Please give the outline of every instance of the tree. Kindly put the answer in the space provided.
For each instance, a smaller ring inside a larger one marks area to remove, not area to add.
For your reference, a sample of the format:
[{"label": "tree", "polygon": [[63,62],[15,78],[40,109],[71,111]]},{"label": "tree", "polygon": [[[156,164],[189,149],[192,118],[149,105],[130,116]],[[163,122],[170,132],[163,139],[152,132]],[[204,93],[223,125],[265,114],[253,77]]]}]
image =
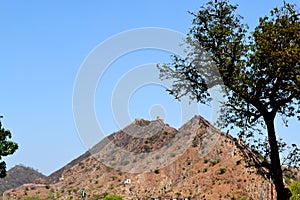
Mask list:
[{"label": "tree", "polygon": [[[10,140],[12,136],[10,131],[2,127],[2,124],[0,120],[0,161],[2,161],[1,160],[3,156],[7,156],[14,153],[18,148],[18,145]],[[4,178],[6,175],[6,164],[3,160],[0,164],[0,178]],[[1,116],[0,116],[1,119],[3,117]]]},{"label": "tree", "polygon": [[[259,139],[266,133],[267,149],[264,162],[270,171],[270,175],[275,185],[277,193],[277,198],[281,200],[288,199],[286,190],[283,183],[281,163],[279,153],[285,145],[277,139],[274,121],[276,116],[281,116],[287,126],[289,117],[296,117],[300,121],[300,21],[295,9],[295,5],[285,4],[280,8],[275,8],[270,12],[270,16],[266,16],[259,19],[259,23],[253,32],[248,33],[248,26],[240,22],[243,18],[235,13],[237,6],[230,4],[228,0],[212,0],[207,3],[196,13],[190,13],[194,16],[193,25],[186,39],[188,46],[188,55],[184,58],[174,55],[172,63],[158,65],[161,79],[173,79],[173,86],[168,91],[178,99],[186,95],[202,103],[207,104],[211,101],[209,89],[220,86],[225,95],[220,121],[223,128],[240,127],[239,137],[252,139],[252,144],[258,148],[264,146],[264,140]],[[299,164],[299,156],[290,163]],[[294,150],[300,150],[293,145],[293,155],[299,155]]]}]

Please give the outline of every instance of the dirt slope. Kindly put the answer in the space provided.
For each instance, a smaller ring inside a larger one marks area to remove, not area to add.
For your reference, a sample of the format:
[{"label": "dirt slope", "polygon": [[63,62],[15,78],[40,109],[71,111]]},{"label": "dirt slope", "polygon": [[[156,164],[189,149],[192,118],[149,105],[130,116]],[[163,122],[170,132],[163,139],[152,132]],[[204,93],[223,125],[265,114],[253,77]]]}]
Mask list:
[{"label": "dirt slope", "polygon": [[259,160],[243,142],[232,137],[215,128],[206,120],[200,116],[196,116],[177,130],[169,126],[161,120],[150,121],[138,119],[123,129],[111,135],[96,145],[88,152],[57,172],[52,177],[52,181],[49,185],[23,186],[6,192],[6,196],[15,199],[25,196],[38,196],[43,199],[80,199],[80,190],[85,189],[87,193],[87,199],[100,199],[106,194],[116,194],[128,199],[139,199],[152,196],[179,197],[189,197],[195,199],[205,199],[209,200],[220,199],[268,199],[271,195],[271,185],[266,178],[267,170],[257,165]]}]

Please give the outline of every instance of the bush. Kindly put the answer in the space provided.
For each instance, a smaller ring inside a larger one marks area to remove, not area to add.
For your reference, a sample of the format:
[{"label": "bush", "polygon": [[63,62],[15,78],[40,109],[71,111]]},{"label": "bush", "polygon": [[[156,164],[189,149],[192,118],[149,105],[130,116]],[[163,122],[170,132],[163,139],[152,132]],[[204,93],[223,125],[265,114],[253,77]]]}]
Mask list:
[{"label": "bush", "polygon": [[148,153],[151,152],[151,147],[148,145],[144,145],[144,151]]},{"label": "bush", "polygon": [[300,200],[300,182],[296,181],[294,182],[290,185],[290,189],[292,194],[292,198],[291,196],[290,200]]},{"label": "bush", "polygon": [[220,174],[224,174],[226,172],[226,168],[220,168],[219,172],[220,170]]},{"label": "bush", "polygon": [[108,195],[104,197],[103,200],[123,200],[123,198],[119,196],[115,195]]},{"label": "bush", "polygon": [[213,166],[217,164],[217,161],[213,161],[215,160],[211,161],[210,162],[210,166]]}]

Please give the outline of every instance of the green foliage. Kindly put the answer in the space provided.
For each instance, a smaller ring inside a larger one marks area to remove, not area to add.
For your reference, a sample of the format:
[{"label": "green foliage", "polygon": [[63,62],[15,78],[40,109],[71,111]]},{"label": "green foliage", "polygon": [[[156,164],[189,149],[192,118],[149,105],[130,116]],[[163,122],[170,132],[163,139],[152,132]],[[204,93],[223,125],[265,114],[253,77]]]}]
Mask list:
[{"label": "green foliage", "polygon": [[219,163],[220,163],[220,158],[219,158],[215,160],[210,160],[210,166],[213,166]]},{"label": "green foliage", "polygon": [[220,168],[219,170],[220,174],[224,174],[227,170],[226,168]]},{"label": "green foliage", "polygon": [[[0,120],[0,161],[2,161],[1,160],[3,156],[7,156],[12,154],[18,149],[18,145],[10,140],[12,136],[10,131],[2,127],[2,124]],[[0,178],[4,178],[6,175],[6,164],[3,160],[0,164]],[[3,117],[1,116],[0,116],[1,119]]]},{"label": "green foliage", "polygon": [[232,192],[232,195],[231,200],[236,200],[236,193],[234,192]]},{"label": "green foliage", "polygon": [[179,192],[177,192],[175,193],[177,197],[180,197],[181,195],[181,193]]},{"label": "green foliage", "polygon": [[147,153],[151,151],[151,147],[148,145],[144,145],[144,151],[147,152]]},{"label": "green foliage", "polygon": [[213,160],[210,161],[210,166],[213,166],[217,164],[217,161]]},{"label": "green foliage", "polygon": [[115,195],[108,195],[104,197],[103,200],[123,200],[123,198],[119,196]]},{"label": "green foliage", "polygon": [[300,200],[300,182],[296,181],[297,182],[293,182],[289,187],[292,194],[292,198],[291,196],[290,200]]},{"label": "green foliage", "polygon": [[280,9],[274,9],[269,17],[260,18],[260,23],[250,35],[247,25],[241,23],[242,17],[234,13],[238,6],[229,4],[228,0],[224,1],[210,1],[200,9],[199,13],[190,13],[194,16],[193,25],[186,39],[190,51],[186,58],[173,57],[173,64],[158,65],[161,79],[173,79],[173,88],[168,91],[178,99],[187,95],[201,103],[209,103],[211,99],[208,89],[218,85],[222,86],[227,98],[223,108],[223,113],[221,122],[223,127],[233,128],[235,126],[241,128],[240,134],[250,137],[255,133],[262,133],[261,127],[265,125],[266,118],[274,118],[276,113],[282,116],[283,121],[287,124],[287,118],[297,116],[300,120],[300,69],[299,65],[300,57],[300,21],[293,18],[286,6]]},{"label": "green foliage", "polygon": [[[194,17],[192,26],[186,39],[188,55],[184,58],[173,55],[173,63],[158,65],[161,79],[169,79],[173,80],[172,88],[167,91],[177,99],[188,96],[192,99],[204,104],[209,104],[211,100],[209,90],[218,86],[226,96],[222,103],[221,117],[218,121],[220,127],[231,129],[236,127],[240,128],[239,135],[255,148],[260,153],[265,153],[263,158],[269,169],[277,189],[278,198],[285,199],[280,157],[279,153],[285,150],[287,146],[276,138],[274,119],[279,115],[287,126],[289,117],[295,117],[300,121],[300,15],[296,13],[296,6],[286,3],[280,8],[274,8],[269,15],[259,19],[259,24],[252,32],[248,32],[248,26],[242,23],[242,17],[236,14],[237,5],[230,4],[228,0],[210,0],[195,13],[191,13]],[[290,165],[300,166],[300,149],[293,145],[285,161]],[[267,132],[267,137],[262,137],[265,128]]]}]

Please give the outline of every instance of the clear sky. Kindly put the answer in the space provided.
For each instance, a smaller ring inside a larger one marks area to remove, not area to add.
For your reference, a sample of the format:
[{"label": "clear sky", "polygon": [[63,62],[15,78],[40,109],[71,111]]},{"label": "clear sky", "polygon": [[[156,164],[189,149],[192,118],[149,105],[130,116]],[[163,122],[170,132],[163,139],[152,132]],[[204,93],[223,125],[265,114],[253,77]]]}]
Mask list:
[{"label": "clear sky", "polygon": [[[34,168],[47,175],[55,171],[86,151],[87,147],[83,144],[75,126],[72,109],[72,98],[75,81],[81,65],[94,48],[112,36],[134,28],[157,27],[170,29],[186,34],[190,28],[192,18],[186,11],[197,11],[204,1],[194,0],[183,1],[179,0],[150,0],[139,1],[135,0],[125,1],[118,0],[102,1],[60,1],[56,0],[50,1],[11,1],[1,0],[0,5],[0,63],[1,85],[0,114],[4,116],[3,123],[4,127],[11,130],[13,134],[13,140],[19,144],[19,150],[12,156],[5,158],[9,169],[17,164],[23,164]],[[111,110],[109,93],[121,78],[123,74],[138,66],[149,63],[164,63],[170,61],[167,53],[148,50],[143,50],[126,55],[115,61],[99,83],[96,93],[95,102],[96,115],[103,126],[103,130],[106,135],[121,128],[115,125]],[[176,127],[180,126],[180,121],[176,116],[179,108],[177,102],[160,88],[153,86],[138,89],[132,96],[128,104],[131,119],[140,117],[148,119],[152,117],[151,110],[156,114],[160,114],[163,108],[167,123]],[[245,17],[244,21],[252,28],[258,23],[258,17],[268,14],[269,10],[275,6],[283,5],[281,0],[263,1],[259,0],[247,1],[236,1],[239,5],[238,13]],[[294,142],[300,145],[300,140],[296,133],[300,123],[292,120],[289,128],[282,128],[279,120],[277,130],[289,143]],[[201,114],[209,118],[209,114],[200,111]]]}]

